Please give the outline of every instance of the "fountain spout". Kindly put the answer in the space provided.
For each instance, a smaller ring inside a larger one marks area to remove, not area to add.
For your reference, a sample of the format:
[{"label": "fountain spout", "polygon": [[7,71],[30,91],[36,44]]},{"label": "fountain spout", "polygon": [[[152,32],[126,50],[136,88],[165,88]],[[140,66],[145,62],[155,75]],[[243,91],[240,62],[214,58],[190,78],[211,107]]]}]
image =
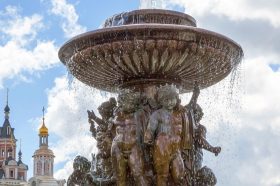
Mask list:
[{"label": "fountain spout", "polygon": [[164,9],[164,8],[163,4],[164,6],[163,0],[140,0],[140,7],[138,8],[143,9]]}]

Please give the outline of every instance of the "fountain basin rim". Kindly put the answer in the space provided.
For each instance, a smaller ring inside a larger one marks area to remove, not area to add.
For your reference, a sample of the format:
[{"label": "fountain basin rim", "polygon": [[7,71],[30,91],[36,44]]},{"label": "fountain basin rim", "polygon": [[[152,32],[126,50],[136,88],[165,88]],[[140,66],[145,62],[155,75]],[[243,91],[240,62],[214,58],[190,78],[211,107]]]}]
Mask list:
[{"label": "fountain basin rim", "polygon": [[191,15],[181,12],[172,10],[164,9],[139,9],[137,10],[130,11],[127,13],[132,13],[132,14],[136,13],[140,12],[138,13],[144,12],[142,13],[156,14],[160,13],[161,14],[166,14],[180,16],[192,19],[195,23],[196,21]]},{"label": "fountain basin rim", "polygon": [[[188,26],[192,26],[196,27],[196,19],[191,16],[187,14],[180,12],[171,10],[161,9],[139,9],[137,10],[130,11],[128,12],[124,12],[117,14],[116,14],[109,18],[105,20],[105,23],[110,20],[114,20],[114,17],[116,17],[124,15],[127,17],[136,16],[160,16],[158,15],[167,16],[171,16],[178,19],[179,18],[184,20],[188,20],[191,25]],[[122,25],[135,24],[142,24],[140,23],[131,23],[124,21],[126,22]],[[149,24],[154,24],[152,23],[146,23]],[[118,26],[122,26],[120,25],[115,25]],[[112,27],[113,26],[109,26],[107,27]],[[183,24],[179,24],[177,25],[181,25]],[[104,26],[106,27],[108,26]]]},{"label": "fountain basin rim", "polygon": [[[167,15],[166,14],[179,16],[188,18],[192,19],[192,21],[196,22],[195,18],[188,14],[181,12],[172,10],[164,9],[136,9],[138,10],[133,10],[125,13],[133,14],[138,13],[158,14],[163,14]],[[117,13],[116,15],[118,15]]]},{"label": "fountain basin rim", "polygon": [[[179,31],[184,32],[192,32],[196,34],[209,35],[207,36],[215,37],[235,45],[235,47],[239,48],[243,57],[243,52],[241,47],[238,43],[224,35],[208,30],[200,28],[189,26],[180,25],[166,24],[134,24],[132,25],[127,25],[111,27],[107,28],[103,28],[87,32],[76,36],[71,39],[64,44],[63,45],[60,49],[58,53],[58,56],[61,61],[65,64],[77,50],[74,49],[75,45],[75,43],[82,40],[85,41],[90,39],[91,38],[96,38],[100,37],[105,34],[109,33],[124,32],[136,32],[140,30],[148,30],[152,31],[157,30],[162,30],[178,32]],[[104,43],[109,43],[110,41],[108,40],[104,40]],[[95,46],[93,45],[88,45],[91,46]]]}]

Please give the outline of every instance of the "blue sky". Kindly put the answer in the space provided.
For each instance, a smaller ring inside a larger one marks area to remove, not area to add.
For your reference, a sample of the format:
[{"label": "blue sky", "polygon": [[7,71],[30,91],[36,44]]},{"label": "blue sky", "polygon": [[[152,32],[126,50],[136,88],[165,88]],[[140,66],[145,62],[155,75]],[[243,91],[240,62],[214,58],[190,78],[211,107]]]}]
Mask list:
[{"label": "blue sky", "polygon": [[[38,128],[41,124],[42,106],[46,106],[46,123],[50,131],[50,145],[56,154],[55,177],[60,178],[67,178],[71,170],[72,159],[78,154],[90,157],[90,153],[96,151],[94,140],[89,135],[86,114],[87,109],[96,110],[97,106],[110,95],[98,91],[85,86],[75,80],[69,80],[66,68],[58,61],[57,52],[62,44],[75,35],[98,28],[106,18],[120,12],[138,9],[139,5],[139,0],[108,0],[104,1],[90,0],[42,0],[38,1],[30,0],[0,0],[0,108],[4,108],[6,101],[6,88],[10,88],[9,102],[11,109],[11,123],[15,130],[16,139],[22,139],[23,160],[31,167],[28,173],[32,177],[32,154],[38,147]],[[280,153],[280,70],[280,36],[280,2],[273,0],[261,0],[257,1],[245,0],[232,1],[228,0],[166,0],[162,2],[166,8],[185,12],[196,18],[199,27],[205,28],[226,35],[239,43],[244,48],[245,58],[238,72],[237,83],[233,90],[227,88],[229,79],[207,90],[203,90],[199,100],[205,111],[205,117],[203,121],[208,130],[208,139],[215,145],[221,145],[223,150],[219,157],[215,157],[211,154],[205,152],[205,163],[214,170],[218,178],[218,185],[241,186],[280,186],[280,164],[278,160]],[[183,102],[187,103],[190,95],[182,95]],[[226,93],[234,91],[233,101],[229,101],[230,95]]]}]

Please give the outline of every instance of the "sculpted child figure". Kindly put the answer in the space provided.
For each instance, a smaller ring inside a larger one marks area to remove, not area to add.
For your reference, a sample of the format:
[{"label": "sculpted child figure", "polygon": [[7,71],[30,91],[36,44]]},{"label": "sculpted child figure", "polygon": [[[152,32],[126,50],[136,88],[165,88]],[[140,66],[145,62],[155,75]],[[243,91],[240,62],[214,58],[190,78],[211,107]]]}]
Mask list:
[{"label": "sculpted child figure", "polygon": [[221,147],[213,147],[206,139],[206,134],[207,132],[206,127],[201,124],[200,125],[200,120],[201,120],[204,113],[203,112],[201,107],[197,104],[196,104],[194,109],[194,113],[195,125],[196,125],[194,142],[195,154],[195,164],[194,164],[196,171],[200,169],[202,166],[202,160],[203,154],[202,149],[204,149],[215,154],[215,156],[219,156],[218,155],[221,151]]},{"label": "sculpted child figure", "polygon": [[73,172],[69,177],[67,181],[67,186],[72,186],[79,185],[83,186],[88,185],[90,184],[92,179],[90,174],[88,174],[90,170],[91,165],[89,161],[84,157],[80,156],[78,156],[74,159],[73,166],[74,171]]},{"label": "sculpted child figure", "polygon": [[152,144],[153,146],[153,158],[154,166],[157,178],[156,185],[159,186],[166,186],[168,183],[168,178],[170,174],[176,185],[181,185],[184,178],[184,163],[180,152],[182,140],[183,121],[182,112],[176,108],[178,105],[179,96],[175,87],[167,85],[162,87],[158,90],[157,97],[158,102],[161,106],[161,108],[155,111],[150,117],[146,132],[145,133],[145,143]]},{"label": "sculpted child figure", "polygon": [[204,114],[202,109],[198,103],[197,105],[197,100],[200,93],[200,88],[196,85],[194,88],[193,94],[189,104],[187,106],[186,104],[186,109],[193,117],[192,116],[193,120],[192,122],[193,126],[193,139],[194,137],[193,143],[194,141],[191,151],[192,157],[191,168],[190,172],[194,175],[191,176],[194,177],[195,183],[197,185],[207,185],[211,186],[216,184],[216,178],[214,174],[210,168],[206,167],[207,166],[202,167],[203,156],[203,152],[202,149],[204,149],[215,154],[215,156],[219,156],[218,155],[221,151],[221,147],[213,147],[206,139],[206,135],[207,131],[205,126],[201,124],[200,123],[201,120]]},{"label": "sculpted child figure", "polygon": [[196,104],[193,110],[194,110],[195,129],[194,142],[194,150],[193,148],[194,154],[194,167],[193,165],[194,173],[194,177],[196,177],[196,184],[201,185],[213,186],[217,184],[217,180],[214,174],[211,169],[206,166],[202,167],[203,156],[203,152],[202,149],[204,149],[215,154],[215,156],[219,156],[218,155],[221,151],[221,147],[215,147],[210,144],[206,139],[206,134],[207,132],[206,127],[201,124],[200,123],[200,119],[201,120],[203,116],[203,112],[201,107],[197,104]]},{"label": "sculpted child figure", "polygon": [[[115,115],[113,122],[116,129],[116,135],[113,141],[112,147],[111,149],[113,165],[116,173],[116,181],[118,186],[122,186],[131,185],[127,179],[128,175],[131,174],[137,186],[144,186],[148,185],[146,177],[144,175],[144,166],[143,153],[141,149],[141,144],[143,144],[143,131],[147,121],[145,113],[140,107],[140,93],[124,92],[119,95],[118,100],[118,110]],[[131,173],[127,172],[128,167]]]},{"label": "sculpted child figure", "polygon": [[113,116],[114,111],[116,108],[116,102],[115,98],[111,97],[108,101],[102,103],[98,108],[98,110],[102,118],[97,117],[93,111],[87,111],[88,113],[88,119],[91,126],[90,127],[90,131],[92,132],[92,136],[96,139],[97,143],[97,147],[99,151],[95,158],[95,163],[96,165],[94,174],[98,177],[109,179],[113,174],[111,156],[111,149],[113,136],[110,130],[111,123],[110,121]]},{"label": "sculpted child figure", "polygon": [[[110,128],[110,119],[112,118],[117,105],[115,98],[113,98],[113,97],[108,100],[110,101],[103,102],[98,108],[98,110],[102,118],[97,117],[94,112],[95,111],[87,111],[88,113],[88,120],[91,126],[90,127],[90,131],[91,131],[94,138],[96,138],[98,132],[107,132],[108,128],[109,126]],[[95,126],[95,121],[97,124],[97,126]]]}]

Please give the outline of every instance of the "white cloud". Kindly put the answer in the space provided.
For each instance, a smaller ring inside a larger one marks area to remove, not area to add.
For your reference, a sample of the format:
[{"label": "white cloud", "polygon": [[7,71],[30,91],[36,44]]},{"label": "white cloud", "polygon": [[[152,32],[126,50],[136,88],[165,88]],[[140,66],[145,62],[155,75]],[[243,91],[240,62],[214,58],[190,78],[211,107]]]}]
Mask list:
[{"label": "white cloud", "polygon": [[37,14],[35,14],[29,17],[23,17],[18,14],[18,9],[15,7],[7,6],[4,13],[2,13],[2,17],[7,17],[7,19],[2,19],[0,22],[0,32],[7,35],[11,39],[18,44],[22,46],[33,40],[36,36],[39,30],[41,30],[44,26],[42,21],[43,17]]},{"label": "white cloud", "polygon": [[74,5],[73,5],[69,3],[68,4],[66,0],[51,0],[52,6],[51,12],[56,15],[61,16],[63,19],[62,28],[64,32],[66,37],[69,38],[73,37],[86,31],[86,28],[78,24],[78,19],[79,17],[76,12]]},{"label": "white cloud", "polygon": [[37,34],[43,27],[42,17],[36,14],[29,17],[23,17],[18,14],[18,9],[14,7],[8,6],[5,11],[0,13],[0,32],[5,42],[0,43],[0,87],[2,86],[5,79],[11,79],[16,77],[22,80],[28,80],[24,73],[30,74],[48,69],[54,66],[58,62],[57,57],[57,49],[52,41],[41,41],[36,38]]},{"label": "white cloud", "polygon": [[55,171],[54,177],[57,179],[63,179],[67,180],[70,174],[72,173],[73,169],[73,161],[69,161],[64,165],[63,169],[59,169],[56,173]]},{"label": "white cloud", "polygon": [[271,1],[263,0],[259,0],[255,1],[249,0],[237,0],[233,1],[229,0],[165,0],[166,7],[169,7],[173,5],[177,5],[181,6],[185,8],[186,13],[190,14],[194,16],[203,16],[210,13],[214,15],[225,16],[232,20],[238,21],[243,20],[249,19],[254,20],[264,20],[269,22],[276,27],[280,27],[280,20],[277,18],[280,17],[280,2],[276,0],[269,0]]},{"label": "white cloud", "polygon": [[91,157],[91,153],[97,151],[96,144],[89,131],[89,126],[87,118],[87,110],[94,110],[97,115],[97,107],[103,102],[108,100],[109,95],[104,95],[99,91],[86,86],[76,80],[69,86],[69,80],[66,76],[55,79],[55,85],[52,89],[48,91],[48,104],[46,116],[46,123],[51,135],[54,134],[59,137],[59,141],[53,143],[52,148],[56,156],[55,161],[56,164],[61,163],[65,163],[64,167],[56,172],[56,178],[67,179],[72,170],[72,166],[70,166],[75,156],[80,155],[87,157],[89,160]]}]

